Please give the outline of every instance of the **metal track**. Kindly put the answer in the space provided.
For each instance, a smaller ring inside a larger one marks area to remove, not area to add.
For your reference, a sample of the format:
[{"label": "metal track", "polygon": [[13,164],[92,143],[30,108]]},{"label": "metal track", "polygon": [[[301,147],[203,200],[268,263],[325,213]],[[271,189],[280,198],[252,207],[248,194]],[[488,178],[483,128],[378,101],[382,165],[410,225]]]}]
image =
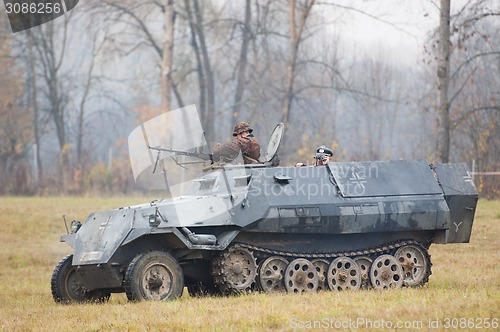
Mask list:
[{"label": "metal track", "polygon": [[375,247],[362,250],[351,251],[329,252],[318,253],[296,252],[283,251],[279,250],[274,250],[245,243],[234,243],[234,246],[242,247],[253,251],[259,254],[263,257],[267,254],[293,258],[330,258],[345,257],[368,256],[386,254],[390,254],[399,248],[407,245],[414,244],[422,246],[418,241],[410,240],[400,240]]},{"label": "metal track", "polygon": [[255,257],[261,259],[266,259],[267,257],[276,255],[280,257],[318,259],[316,258],[331,259],[342,257],[349,257],[354,258],[360,256],[368,256],[373,258],[385,254],[393,254],[398,249],[405,246],[413,244],[422,247],[429,259],[429,266],[426,272],[425,278],[422,284],[427,282],[428,278],[431,273],[431,267],[430,258],[425,247],[420,242],[413,240],[400,240],[374,247],[361,250],[347,251],[314,253],[306,252],[295,252],[276,250],[240,242],[233,243],[226,251],[216,256],[212,263],[212,273],[215,283],[223,294],[238,293],[251,291],[249,288],[245,289],[234,289],[227,278],[227,267],[224,263],[224,258],[233,250],[240,248],[248,250]]}]

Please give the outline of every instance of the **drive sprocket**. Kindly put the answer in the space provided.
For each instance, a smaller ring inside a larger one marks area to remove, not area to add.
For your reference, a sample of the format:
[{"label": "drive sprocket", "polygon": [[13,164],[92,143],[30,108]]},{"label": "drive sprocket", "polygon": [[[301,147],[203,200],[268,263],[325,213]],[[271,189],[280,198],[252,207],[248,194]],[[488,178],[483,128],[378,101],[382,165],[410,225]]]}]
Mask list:
[{"label": "drive sprocket", "polygon": [[247,293],[252,291],[257,274],[257,268],[256,259],[250,250],[237,245],[235,245],[230,247],[214,257],[212,261],[212,274],[215,283],[219,288],[222,294],[226,295],[231,294]]}]

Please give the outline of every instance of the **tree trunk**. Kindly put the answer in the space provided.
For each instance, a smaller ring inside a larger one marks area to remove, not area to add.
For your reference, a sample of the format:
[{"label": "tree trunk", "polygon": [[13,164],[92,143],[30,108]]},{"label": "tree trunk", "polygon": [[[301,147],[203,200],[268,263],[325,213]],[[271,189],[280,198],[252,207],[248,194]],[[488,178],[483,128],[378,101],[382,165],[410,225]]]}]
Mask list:
[{"label": "tree trunk", "polygon": [[206,136],[209,140],[213,140],[215,136],[215,89],[214,80],[207,48],[203,28],[202,29],[203,20],[199,6],[198,0],[194,0],[194,11],[196,19],[196,27],[201,53],[206,81],[206,116],[206,123],[204,123],[204,128],[206,132]]},{"label": "tree trunk", "polygon": [[283,122],[288,126],[291,104],[293,97],[293,79],[297,53],[296,51],[298,46],[297,35],[295,27],[295,10],[296,0],[289,0],[289,16],[290,34],[290,38],[291,52],[289,61],[287,65],[286,76],[285,93],[285,97],[283,111]]},{"label": "tree trunk", "polygon": [[243,37],[238,69],[237,83],[233,108],[233,122],[236,123],[238,122],[241,109],[241,104],[245,86],[246,71],[247,61],[247,56],[249,44],[252,38],[252,35],[250,27],[251,15],[251,0],[246,0],[245,15],[244,25],[243,30]]},{"label": "tree trunk", "polygon": [[294,95],[294,81],[298,50],[302,38],[302,34],[309,14],[314,4],[315,0],[310,0],[306,1],[303,8],[301,8],[301,16],[297,26],[295,14],[296,12],[296,0],[289,0],[289,14],[290,36],[290,45],[291,49],[290,56],[287,67],[287,73],[285,87],[285,97],[283,111],[283,121],[285,125],[289,124],[291,107]]},{"label": "tree trunk", "polygon": [[33,121],[34,135],[35,145],[36,167],[36,177],[35,190],[38,192],[43,185],[43,171],[41,158],[40,153],[40,131],[38,122],[39,116],[39,111],[37,101],[37,76],[35,70],[35,60],[33,52],[34,43],[33,36],[30,29],[27,32],[29,43],[29,64],[32,77],[30,81],[31,94],[31,98],[30,102],[33,108]]},{"label": "tree trunk", "polygon": [[449,162],[450,142],[450,126],[448,93],[450,60],[450,0],[441,0],[440,17],[439,42],[438,69],[437,68],[438,86],[438,99],[439,103],[438,110],[439,123],[438,134],[438,152],[438,160],[445,163]]},{"label": "tree trunk", "polygon": [[164,33],[162,57],[161,76],[161,112],[167,112],[171,110],[171,98],[172,82],[171,75],[173,68],[174,46],[174,33],[175,15],[174,11],[173,0],[167,0],[167,3],[165,7],[164,20]]},{"label": "tree trunk", "polygon": [[205,101],[206,97],[205,86],[206,86],[206,82],[203,70],[203,65],[200,54],[201,53],[198,46],[196,25],[193,16],[190,4],[190,0],[185,0],[185,8],[187,13],[191,34],[191,45],[194,51],[196,60],[197,67],[196,70],[198,78],[199,92],[199,102],[198,109],[200,113],[201,117],[201,121],[204,126],[208,121],[206,111],[206,105]]},{"label": "tree trunk", "polygon": [[93,42],[92,55],[91,62],[88,70],[85,84],[84,91],[80,104],[78,118],[77,148],[77,166],[81,167],[83,151],[84,126],[85,114],[85,109],[88,96],[90,92],[94,68],[95,64],[96,51],[95,38]]}]

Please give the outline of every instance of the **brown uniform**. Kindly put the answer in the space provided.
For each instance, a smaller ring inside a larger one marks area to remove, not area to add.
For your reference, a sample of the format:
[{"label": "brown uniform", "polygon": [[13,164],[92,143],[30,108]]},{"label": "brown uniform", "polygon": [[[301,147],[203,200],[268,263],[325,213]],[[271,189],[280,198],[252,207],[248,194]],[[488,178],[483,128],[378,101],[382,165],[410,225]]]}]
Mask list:
[{"label": "brown uniform", "polygon": [[260,147],[255,137],[236,137],[225,143],[215,145],[213,152],[214,160],[231,161],[235,159],[241,151],[243,158],[245,164],[257,163],[260,156]]}]

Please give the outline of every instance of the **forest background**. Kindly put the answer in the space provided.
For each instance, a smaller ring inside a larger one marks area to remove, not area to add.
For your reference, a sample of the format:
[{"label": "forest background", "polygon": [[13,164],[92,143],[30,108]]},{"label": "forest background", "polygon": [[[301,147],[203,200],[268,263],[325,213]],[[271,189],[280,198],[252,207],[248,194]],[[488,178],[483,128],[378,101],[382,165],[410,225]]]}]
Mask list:
[{"label": "forest background", "polygon": [[493,0],[452,1],[448,0],[405,1],[271,0],[208,1],[190,0],[135,1],[127,0],[86,0],[60,19],[20,33],[12,34],[4,9],[0,7],[0,195],[35,195],[128,194],[137,192],[129,164],[127,136],[135,126],[162,113],[195,103],[210,142],[221,142],[231,136],[233,125],[239,121],[250,122],[262,147],[266,147],[271,131],[279,121],[286,124],[285,140],[280,155],[282,166],[312,159],[316,146],[323,144],[335,150],[334,161],[351,161],[399,159],[425,159],[431,162],[464,162],[475,171],[474,178],[482,198],[500,197],[500,19],[500,2]]}]

